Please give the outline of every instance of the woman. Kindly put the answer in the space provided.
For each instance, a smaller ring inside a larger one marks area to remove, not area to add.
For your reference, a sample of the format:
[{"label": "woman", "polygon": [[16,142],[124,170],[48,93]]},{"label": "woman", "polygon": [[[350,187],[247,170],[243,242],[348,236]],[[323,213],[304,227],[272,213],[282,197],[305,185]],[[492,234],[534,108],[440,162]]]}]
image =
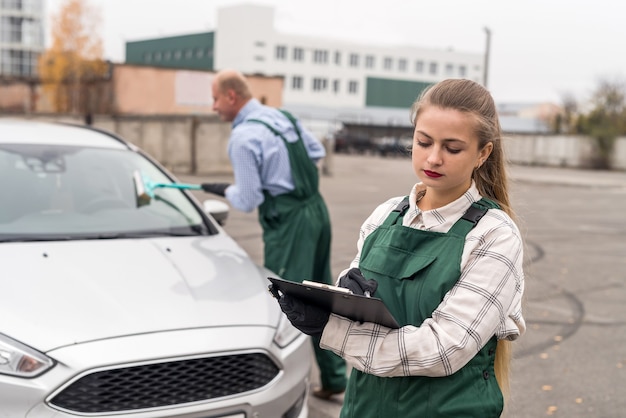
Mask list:
[{"label": "woman", "polygon": [[304,305],[299,301],[283,296],[279,303],[294,325],[308,333],[322,332],[320,346],[341,355],[353,368],[346,391],[341,417],[474,417],[500,417],[504,405],[502,392],[506,392],[509,361],[509,343],[526,331],[520,304],[524,287],[522,238],[513,220],[509,200],[499,121],[493,99],[486,89],[471,80],[443,80],[427,89],[413,105],[411,115],[415,127],[412,154],[413,169],[421,182],[415,185],[408,196],[391,199],[376,208],[363,224],[357,246],[358,252],[349,269],[340,275],[339,285],[360,293],[367,291],[382,299],[400,324],[400,329],[390,329],[374,323],[360,323]]}]

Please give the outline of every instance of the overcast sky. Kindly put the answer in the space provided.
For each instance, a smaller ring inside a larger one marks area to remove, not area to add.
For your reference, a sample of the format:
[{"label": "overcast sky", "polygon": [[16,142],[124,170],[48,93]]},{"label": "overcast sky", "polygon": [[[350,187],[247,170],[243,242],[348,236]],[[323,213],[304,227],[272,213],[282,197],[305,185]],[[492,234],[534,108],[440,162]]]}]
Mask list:
[{"label": "overcast sky", "polygon": [[[95,8],[99,9],[102,17],[100,32],[104,42],[105,58],[123,63],[125,55],[125,42],[156,37],[186,34],[214,30],[216,26],[216,11],[219,7],[244,3],[274,5],[277,31],[305,35],[334,38],[361,43],[384,45],[394,44],[453,49],[457,51],[483,53],[486,49],[486,26],[491,30],[491,41],[488,80],[488,86],[497,102],[538,102],[549,101],[560,104],[564,95],[569,94],[583,102],[598,85],[598,79],[623,80],[626,76],[626,3],[616,0],[530,0],[520,1],[490,0],[270,0],[184,0],[168,1],[146,0],[86,0]],[[48,15],[57,11],[64,0],[46,0]]]}]

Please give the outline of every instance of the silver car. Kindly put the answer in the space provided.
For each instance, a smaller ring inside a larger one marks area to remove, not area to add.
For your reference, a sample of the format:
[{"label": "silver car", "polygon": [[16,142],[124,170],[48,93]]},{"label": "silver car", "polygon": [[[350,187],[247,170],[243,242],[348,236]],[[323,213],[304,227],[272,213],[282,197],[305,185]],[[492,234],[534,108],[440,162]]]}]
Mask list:
[{"label": "silver car", "polygon": [[135,146],[114,135],[86,127],[0,118],[0,418],[122,417],[129,418],[162,417],[197,418],[306,417],[312,352],[310,340],[290,325],[267,290],[269,271],[256,265],[188,191],[170,186],[175,178]]}]

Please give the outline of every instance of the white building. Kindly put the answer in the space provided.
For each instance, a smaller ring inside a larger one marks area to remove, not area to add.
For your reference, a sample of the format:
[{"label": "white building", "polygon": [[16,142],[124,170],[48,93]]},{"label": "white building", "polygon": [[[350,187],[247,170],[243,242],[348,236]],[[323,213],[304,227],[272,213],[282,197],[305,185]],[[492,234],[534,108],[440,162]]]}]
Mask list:
[{"label": "white building", "polygon": [[391,126],[410,126],[409,107],[426,86],[446,78],[468,78],[482,83],[484,75],[484,55],[401,45],[392,47],[342,41],[321,37],[305,36],[276,31],[274,7],[247,4],[220,8],[217,12],[217,27],[211,32],[127,42],[126,47],[126,63],[133,64],[215,71],[228,68],[238,69],[241,73],[284,77],[283,107],[305,119]]},{"label": "white building", "polygon": [[214,36],[214,70],[234,68],[248,74],[281,75],[286,80],[283,101],[286,108],[316,114],[321,117],[341,114],[349,118],[387,124],[391,119],[395,123],[408,123],[408,109],[421,90],[428,85],[446,78],[466,78],[482,83],[484,74],[484,55],[408,46],[389,47],[340,41],[327,38],[296,35],[276,31],[274,19],[274,9],[268,6],[252,5],[240,5],[219,9],[217,17],[217,26]]},{"label": "white building", "polygon": [[43,25],[44,13],[43,0],[0,0],[0,77],[13,78],[31,78],[36,76],[38,58],[44,47],[44,40]]}]

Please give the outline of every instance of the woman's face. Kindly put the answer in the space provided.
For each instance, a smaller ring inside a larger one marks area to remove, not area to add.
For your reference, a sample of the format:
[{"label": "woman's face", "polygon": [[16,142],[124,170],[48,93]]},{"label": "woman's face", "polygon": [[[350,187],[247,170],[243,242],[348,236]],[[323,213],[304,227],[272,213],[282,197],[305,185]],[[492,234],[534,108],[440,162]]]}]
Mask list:
[{"label": "woman's face", "polygon": [[417,176],[427,187],[427,193],[437,196],[439,202],[445,204],[452,202],[462,195],[471,186],[471,178],[473,170],[484,162],[491,152],[493,144],[489,143],[483,149],[479,151],[479,141],[475,132],[476,122],[471,114],[452,109],[446,109],[434,106],[426,106],[420,113],[415,126],[412,151],[412,160],[413,168]]}]

